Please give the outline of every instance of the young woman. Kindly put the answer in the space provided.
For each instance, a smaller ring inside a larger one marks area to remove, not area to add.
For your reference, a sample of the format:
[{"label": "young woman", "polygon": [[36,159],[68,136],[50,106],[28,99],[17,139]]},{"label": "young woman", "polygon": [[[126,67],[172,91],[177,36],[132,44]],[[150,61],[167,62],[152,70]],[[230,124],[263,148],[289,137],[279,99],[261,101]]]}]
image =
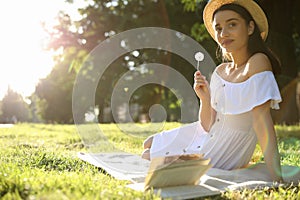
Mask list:
[{"label": "young woman", "polygon": [[203,17],[206,28],[218,45],[224,62],[217,67],[212,75],[210,85],[200,71],[196,71],[194,75],[194,90],[200,100],[199,121],[185,126],[153,135],[144,141],[145,150],[141,156],[146,159],[157,157],[196,153],[203,153],[205,158],[210,158],[213,167],[230,170],[246,166],[251,160],[257,141],[261,147],[266,165],[273,181],[282,181],[280,159],[274,127],[269,108],[278,109],[281,96],[274,75],[280,72],[279,62],[264,43],[268,33],[268,23],[265,15],[261,8],[252,0],[210,0],[204,10]]}]

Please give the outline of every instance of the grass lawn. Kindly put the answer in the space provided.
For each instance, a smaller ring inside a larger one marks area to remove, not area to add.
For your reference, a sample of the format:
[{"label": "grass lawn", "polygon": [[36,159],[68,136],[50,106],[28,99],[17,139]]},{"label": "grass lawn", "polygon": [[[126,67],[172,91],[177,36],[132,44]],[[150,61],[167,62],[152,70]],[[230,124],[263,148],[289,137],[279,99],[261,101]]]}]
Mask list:
[{"label": "grass lawn", "polygon": [[[146,193],[142,193],[134,191],[126,187],[128,181],[119,181],[107,175],[100,170],[78,159],[76,154],[80,151],[86,151],[74,125],[56,125],[34,124],[18,124],[10,128],[0,128],[0,199],[54,199],[56,200],[65,199],[160,199],[150,191]],[[276,126],[276,131],[278,136],[280,152],[282,156],[282,164],[300,166],[300,126]],[[277,189],[271,188],[266,188],[262,190],[246,190],[239,192],[227,192],[221,195],[206,198],[208,199],[300,199],[299,185],[291,185],[286,187]],[[106,124],[101,126],[101,128],[110,142],[120,149],[134,153],[140,153],[142,150],[142,142],[152,131],[145,132],[138,136],[132,136],[135,134],[125,134],[114,124]],[[253,162],[258,162],[263,160],[259,147],[257,147],[252,159]],[[164,128],[168,129],[179,126],[179,123],[166,123]]]}]

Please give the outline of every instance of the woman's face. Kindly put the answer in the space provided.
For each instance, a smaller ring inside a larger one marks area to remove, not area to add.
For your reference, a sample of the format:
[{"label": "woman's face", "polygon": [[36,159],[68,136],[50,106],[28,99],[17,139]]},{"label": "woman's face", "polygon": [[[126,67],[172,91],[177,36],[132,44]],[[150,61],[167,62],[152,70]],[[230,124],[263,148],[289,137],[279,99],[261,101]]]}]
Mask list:
[{"label": "woman's face", "polygon": [[237,13],[233,11],[229,10],[225,10],[223,11],[219,11],[215,13],[213,23],[213,27],[215,31],[215,37],[217,42],[222,49],[223,53],[234,53],[243,50],[247,51],[248,42],[249,36],[253,32],[252,27],[251,25],[247,25],[245,20]]}]

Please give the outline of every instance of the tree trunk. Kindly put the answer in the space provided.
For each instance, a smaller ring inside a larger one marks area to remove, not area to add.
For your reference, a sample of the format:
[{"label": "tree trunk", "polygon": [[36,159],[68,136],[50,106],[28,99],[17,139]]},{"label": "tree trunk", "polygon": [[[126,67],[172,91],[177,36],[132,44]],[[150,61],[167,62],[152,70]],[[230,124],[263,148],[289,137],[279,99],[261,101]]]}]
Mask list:
[{"label": "tree trunk", "polygon": [[296,89],[295,80],[297,76],[297,64],[296,59],[295,44],[293,38],[295,23],[294,18],[297,14],[294,8],[296,4],[294,0],[277,0],[275,3],[274,0],[263,0],[258,2],[262,7],[266,14],[269,21],[269,35],[267,39],[267,43],[279,58],[282,64],[282,75],[277,78],[278,83],[281,90],[283,101],[281,104],[281,110],[273,113],[274,119],[276,123],[294,124],[299,122],[298,110],[294,108],[296,108]]},{"label": "tree trunk", "polygon": [[294,12],[295,1],[291,0],[277,0],[276,3],[272,0],[263,0],[259,2],[266,13],[267,17],[269,21],[269,37],[268,35],[267,43],[271,48],[279,57],[282,63],[282,74],[292,79],[297,76],[297,69],[295,49],[293,38],[293,28],[294,26],[292,18],[297,14],[292,12]]}]

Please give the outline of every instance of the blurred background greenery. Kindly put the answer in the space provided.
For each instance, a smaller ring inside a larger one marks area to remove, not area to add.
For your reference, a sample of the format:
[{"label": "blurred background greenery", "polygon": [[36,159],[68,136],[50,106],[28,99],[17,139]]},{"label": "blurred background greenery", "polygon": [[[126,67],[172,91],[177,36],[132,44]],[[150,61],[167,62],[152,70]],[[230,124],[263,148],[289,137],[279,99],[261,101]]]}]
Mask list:
[{"label": "blurred background greenery", "polygon": [[[45,77],[40,80],[31,96],[23,96],[9,87],[0,104],[0,123],[6,123],[26,122],[55,123],[66,124],[73,123],[72,106],[72,91],[76,76],[86,56],[101,42],[123,31],[141,27],[161,27],[171,29],[185,34],[196,40],[208,51],[213,59],[215,55],[216,44],[207,33],[203,24],[202,13],[207,1],[203,0],[90,0],[76,9],[81,18],[74,20],[67,12],[61,11],[57,12],[58,23],[53,26],[43,25],[48,35],[46,49],[55,52],[53,70]],[[277,79],[282,93],[283,99],[281,110],[272,112],[274,121],[279,124],[299,124],[300,97],[300,86],[298,73],[300,68],[300,14],[297,10],[300,6],[300,1],[284,1],[256,0],[265,11],[269,20],[270,30],[267,43],[281,60],[283,73]],[[143,76],[140,67],[143,63],[160,63],[171,66],[182,74],[192,85],[194,69],[186,60],[169,52],[157,49],[139,49],[122,56],[115,60],[104,73],[99,82],[96,93],[95,108],[90,108],[86,112],[88,117],[86,119],[94,122],[107,123],[115,122],[112,116],[111,100],[112,92],[117,80],[125,73],[129,71],[135,76]],[[147,84],[136,90],[130,103],[138,108],[131,114],[136,122],[149,121],[148,110],[154,104],[163,105],[167,112],[167,121],[180,121],[180,101],[171,90],[160,85],[154,84]],[[69,4],[76,5],[77,0],[66,0]],[[216,65],[221,61],[215,60]]]}]

